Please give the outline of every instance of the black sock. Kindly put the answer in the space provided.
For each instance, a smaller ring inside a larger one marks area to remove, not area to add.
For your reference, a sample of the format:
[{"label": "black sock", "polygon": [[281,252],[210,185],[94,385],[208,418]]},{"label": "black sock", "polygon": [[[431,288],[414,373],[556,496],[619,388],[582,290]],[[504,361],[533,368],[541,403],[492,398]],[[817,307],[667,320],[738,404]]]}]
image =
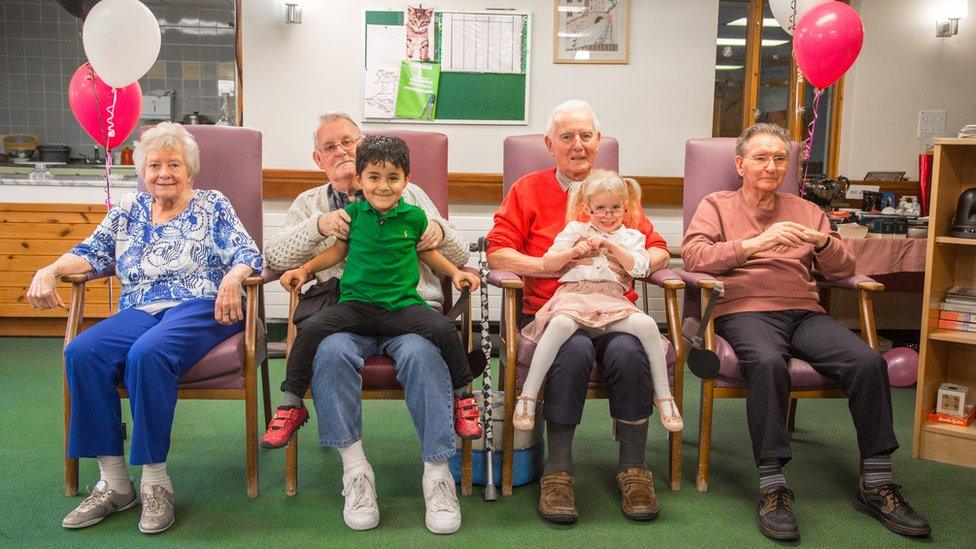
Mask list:
[{"label": "black sock", "polygon": [[453,391],[455,397],[462,398],[460,399],[469,398],[472,396],[466,385]]},{"label": "black sock", "polygon": [[546,427],[547,435],[547,448],[548,454],[545,462],[543,474],[546,475],[557,472],[567,472],[571,475],[573,474],[572,445],[576,425],[568,425],[547,421]]},{"label": "black sock", "polygon": [[762,491],[782,486],[786,487],[786,481],[782,469],[780,459],[774,458],[772,459],[761,459],[758,466],[759,476],[759,489]]}]

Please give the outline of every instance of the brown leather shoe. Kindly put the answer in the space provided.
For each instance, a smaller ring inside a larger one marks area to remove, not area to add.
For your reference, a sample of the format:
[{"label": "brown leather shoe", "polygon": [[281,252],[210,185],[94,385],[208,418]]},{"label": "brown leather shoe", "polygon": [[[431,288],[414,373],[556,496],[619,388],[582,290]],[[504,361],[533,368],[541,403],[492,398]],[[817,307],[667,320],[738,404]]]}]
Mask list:
[{"label": "brown leather shoe", "polygon": [[640,468],[631,468],[618,474],[618,485],[622,495],[621,508],[625,516],[636,521],[648,521],[657,517],[659,513],[659,504],[654,491],[651,472],[646,469]]},{"label": "brown leather shoe", "polygon": [[562,524],[572,524],[576,522],[578,517],[574,502],[574,479],[568,472],[557,472],[543,476],[540,481],[541,490],[538,507],[538,511],[541,517],[547,521]]}]

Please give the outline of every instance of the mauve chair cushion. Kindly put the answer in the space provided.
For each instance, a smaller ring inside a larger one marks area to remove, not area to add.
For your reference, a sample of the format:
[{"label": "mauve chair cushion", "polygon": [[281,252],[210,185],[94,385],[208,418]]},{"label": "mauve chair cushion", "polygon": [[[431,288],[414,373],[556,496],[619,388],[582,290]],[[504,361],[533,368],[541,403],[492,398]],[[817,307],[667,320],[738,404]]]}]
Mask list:
[{"label": "mauve chair cushion", "polygon": [[410,150],[411,173],[409,175],[410,182],[415,184],[422,188],[437,208],[444,219],[448,218],[448,137],[442,133],[410,130],[372,130],[364,132],[365,135],[389,135],[399,137],[405,141]]},{"label": "mauve chair cushion", "polygon": [[[716,335],[716,353],[719,357],[721,365],[719,373],[715,380],[717,387],[736,388],[746,388],[746,381],[742,375],[738,359],[730,344],[721,337]],[[830,387],[835,387],[836,383],[820,375],[805,361],[795,358],[791,358],[788,364],[792,390],[814,389]]]},{"label": "mauve chair cushion", "polygon": [[364,390],[401,390],[402,388],[396,378],[396,374],[395,363],[390,357],[382,355],[378,355],[369,358],[365,362],[361,372]]},{"label": "mauve chair cushion", "polygon": [[[179,387],[184,388],[217,389],[241,389],[244,384],[243,370],[244,344],[244,330],[226,339],[215,347],[207,354],[192,368],[180,378]],[[256,364],[260,364],[265,359],[266,345],[265,340],[266,336],[263,322],[258,322],[256,336]]]},{"label": "mauve chair cushion", "polygon": [[[531,134],[505,137],[503,145],[503,195],[507,193],[508,189],[520,178],[530,173],[555,167],[555,161],[546,147],[543,134]],[[595,168],[619,171],[619,145],[617,139],[603,135],[602,137],[595,164]]]},{"label": "mauve chair cushion", "polygon": [[[530,363],[536,347],[536,343],[524,337],[519,337],[519,358],[518,367],[516,373],[516,387],[522,387],[528,373]],[[591,373],[589,387],[591,389],[599,389],[606,388],[606,382],[602,370],[602,366],[595,360]],[[674,368],[676,357],[674,349],[670,341],[662,337],[662,341],[665,346],[666,361],[668,368],[669,381],[673,384],[674,378]]]}]

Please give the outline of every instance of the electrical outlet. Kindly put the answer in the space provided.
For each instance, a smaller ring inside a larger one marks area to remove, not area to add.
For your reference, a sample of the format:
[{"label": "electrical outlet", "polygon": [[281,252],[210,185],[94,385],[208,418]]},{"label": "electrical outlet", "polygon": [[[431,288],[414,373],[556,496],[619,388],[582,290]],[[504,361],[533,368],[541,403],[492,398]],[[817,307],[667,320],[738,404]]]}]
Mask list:
[{"label": "electrical outlet", "polygon": [[941,135],[945,133],[946,121],[946,111],[932,110],[919,111],[918,132],[917,136],[930,135],[936,134]]}]

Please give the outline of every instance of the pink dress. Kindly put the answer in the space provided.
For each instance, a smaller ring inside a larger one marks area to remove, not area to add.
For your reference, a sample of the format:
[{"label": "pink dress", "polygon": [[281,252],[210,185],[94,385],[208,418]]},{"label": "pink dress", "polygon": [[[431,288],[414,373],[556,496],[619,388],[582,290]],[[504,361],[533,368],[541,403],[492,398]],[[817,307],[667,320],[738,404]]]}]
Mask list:
[{"label": "pink dress", "polygon": [[[604,254],[593,258],[593,264],[577,266],[571,269],[558,280],[562,283],[547,303],[537,311],[535,319],[521,330],[523,335],[537,344],[551,319],[558,315],[568,316],[582,326],[600,329],[640,311],[625,295],[627,287],[621,277],[610,269],[610,261]],[[590,223],[574,221],[569,223],[564,230],[557,235],[549,251],[556,252],[572,248],[580,239],[600,235],[622,246],[634,255],[634,265],[627,275],[636,278],[644,276],[648,270],[650,259],[644,246],[645,238],[639,231],[621,226],[611,233],[606,233],[595,228]]]}]

